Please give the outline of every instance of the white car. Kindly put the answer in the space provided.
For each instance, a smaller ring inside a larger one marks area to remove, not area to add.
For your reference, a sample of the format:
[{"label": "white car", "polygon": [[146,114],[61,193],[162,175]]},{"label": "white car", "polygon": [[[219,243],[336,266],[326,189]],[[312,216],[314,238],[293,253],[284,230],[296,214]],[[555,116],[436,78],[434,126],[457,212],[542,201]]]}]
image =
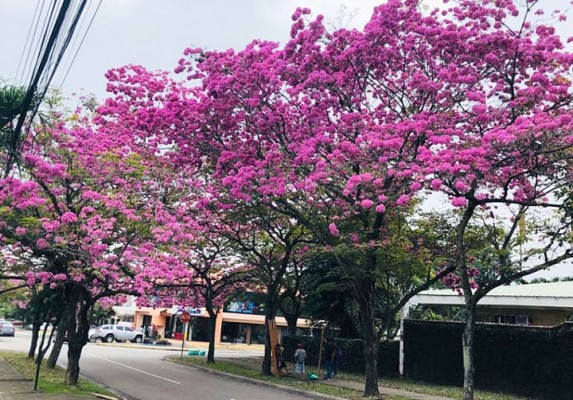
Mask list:
[{"label": "white car", "polygon": [[90,327],[88,333],[88,337],[89,341],[94,342],[97,340],[97,336],[96,332],[98,328],[98,327],[94,325],[90,325]]},{"label": "white car", "polygon": [[114,341],[120,342],[129,341],[137,343],[141,343],[143,340],[143,332],[140,330],[133,330],[131,327],[118,325],[102,325],[96,329],[95,334],[95,340],[100,339],[104,342],[110,343]]},{"label": "white car", "polygon": [[15,328],[13,324],[11,322],[7,321],[0,321],[0,336],[9,336],[14,337],[15,333]]},{"label": "white car", "polygon": [[[53,325],[45,322],[40,326],[39,331],[40,332],[44,331],[46,329],[46,327],[48,332],[52,330],[53,329]],[[33,324],[30,324],[26,326],[26,330],[33,330]]]}]

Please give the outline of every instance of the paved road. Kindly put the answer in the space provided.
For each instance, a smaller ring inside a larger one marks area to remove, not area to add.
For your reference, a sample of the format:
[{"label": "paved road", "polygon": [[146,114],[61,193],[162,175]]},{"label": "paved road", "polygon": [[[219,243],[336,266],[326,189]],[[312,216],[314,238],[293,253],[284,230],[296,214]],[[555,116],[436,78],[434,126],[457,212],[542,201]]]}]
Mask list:
[{"label": "paved road", "polygon": [[[192,368],[161,360],[166,355],[180,354],[172,351],[116,347],[107,345],[89,343],[84,349],[81,362],[81,373],[88,378],[118,391],[129,400],[153,400],[165,398],[175,399],[250,400],[288,400],[301,400],[309,397],[301,396],[230,379]],[[29,344],[30,334],[18,331],[15,338],[0,337],[0,349],[18,350],[25,351]],[[60,362],[64,366],[66,347],[63,347]],[[228,353],[238,354],[232,350],[218,352],[220,358]]]}]

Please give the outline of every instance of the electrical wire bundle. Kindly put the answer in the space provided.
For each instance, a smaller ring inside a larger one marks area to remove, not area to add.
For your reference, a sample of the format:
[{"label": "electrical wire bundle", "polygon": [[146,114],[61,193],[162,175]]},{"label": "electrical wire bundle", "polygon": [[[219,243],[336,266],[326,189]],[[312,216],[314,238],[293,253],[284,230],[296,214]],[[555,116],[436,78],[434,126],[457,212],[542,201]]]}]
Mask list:
[{"label": "electrical wire bundle", "polygon": [[18,160],[19,153],[41,104],[57,72],[61,70],[59,88],[63,85],[98,11],[102,1],[77,0],[41,0],[37,4],[27,37],[24,49],[21,56],[16,75],[17,85],[21,87],[26,87],[26,92],[21,104],[20,110],[15,127],[10,133],[10,137],[6,147],[7,153],[4,175],[8,175],[14,162]]}]

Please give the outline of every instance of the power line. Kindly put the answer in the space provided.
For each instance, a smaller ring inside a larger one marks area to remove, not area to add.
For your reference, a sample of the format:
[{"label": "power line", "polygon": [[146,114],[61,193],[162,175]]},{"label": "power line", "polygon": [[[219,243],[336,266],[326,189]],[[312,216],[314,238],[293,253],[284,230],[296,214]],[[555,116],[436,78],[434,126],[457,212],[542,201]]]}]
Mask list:
[{"label": "power line", "polygon": [[66,34],[57,58],[54,65],[52,65],[51,72],[45,86],[45,90],[47,90],[49,84],[52,80],[63,57],[65,52],[68,47],[71,40],[78,24],[80,18],[84,10],[88,0],[83,0],[80,4],[76,13],[73,18]]},{"label": "power line", "polygon": [[[70,62],[62,79],[59,86],[61,89],[69,73],[84,42],[87,35],[99,10],[103,0],[99,0],[98,4],[83,35],[79,44],[77,47],[75,52]],[[74,44],[75,46],[75,41]]]},{"label": "power line", "polygon": [[[45,28],[47,15],[44,19],[44,24],[41,23],[42,17],[43,11],[44,13],[45,0],[43,0],[41,9],[37,16],[37,20],[33,21],[34,29],[27,53],[25,62],[22,70],[22,74],[19,80],[19,84],[23,85],[27,82],[32,73],[31,66],[32,61],[30,59],[33,53],[37,53],[39,50],[39,42],[36,37],[39,37],[38,29],[43,25],[44,25],[42,32]],[[34,46],[33,42],[36,42],[36,45]]]},{"label": "power line", "polygon": [[22,131],[27,115],[31,108],[33,100],[37,93],[37,86],[42,76],[47,63],[52,53],[60,30],[67,12],[70,6],[71,0],[64,0],[58,14],[48,39],[48,30],[44,31],[42,43],[47,38],[46,44],[40,58],[38,57],[33,75],[21,105],[21,111],[16,126],[11,135],[11,139],[8,145],[8,153],[4,172],[4,176],[8,176],[11,168],[15,160],[17,160],[19,154]]},{"label": "power line", "polygon": [[[33,120],[47,91],[66,55],[69,47],[74,56],[68,56],[69,62],[65,71],[61,84],[64,82],[72,66],[102,3],[100,0],[94,12],[86,29],[81,33],[87,19],[86,9],[90,9],[88,0],[53,0],[44,15],[45,0],[43,0],[41,6],[36,8],[26,43],[27,50],[23,51],[18,69],[18,74],[22,65],[22,81],[30,80],[21,106],[21,110],[15,128],[12,132],[8,147],[8,151],[4,173],[6,177],[9,173],[13,164],[18,158],[21,144],[25,141]],[[75,32],[80,32],[81,39],[76,47],[78,42]],[[26,53],[26,62],[21,63]],[[40,24],[42,29],[38,31]]]},{"label": "power line", "polygon": [[[38,12],[40,4],[43,4],[42,5],[42,9],[44,4],[45,0],[43,0],[42,3],[38,2],[36,5],[34,13],[27,35],[24,47],[21,54],[16,72],[15,78],[17,79],[19,75],[20,69],[21,65],[22,67],[22,62],[26,53],[26,49],[28,48],[28,44],[30,40],[30,36],[32,32],[33,28],[38,28],[36,22],[35,24],[36,16],[40,14]],[[35,29],[34,30],[35,33]]]}]

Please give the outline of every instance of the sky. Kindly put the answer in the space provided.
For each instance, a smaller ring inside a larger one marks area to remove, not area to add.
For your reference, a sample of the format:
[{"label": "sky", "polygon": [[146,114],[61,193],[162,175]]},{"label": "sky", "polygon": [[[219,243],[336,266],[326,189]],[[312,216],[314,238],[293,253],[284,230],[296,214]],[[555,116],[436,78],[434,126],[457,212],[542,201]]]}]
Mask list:
[{"label": "sky", "polygon": [[[200,47],[211,50],[241,49],[254,39],[264,39],[285,43],[289,38],[291,15],[297,7],[309,7],[314,15],[323,14],[327,25],[334,27],[361,28],[368,22],[373,10],[382,0],[163,0],[102,0],[101,5],[66,79],[62,83],[63,73],[56,75],[53,84],[60,87],[69,104],[73,105],[77,96],[94,94],[100,101],[106,97],[104,74],[108,69],[128,64],[138,64],[150,69],[173,70],[186,47]],[[0,0],[0,83],[19,84],[15,80],[21,55],[26,46],[26,38],[39,0]],[[568,264],[535,275],[535,277],[573,276],[573,268]],[[573,28],[570,22],[557,27],[559,33],[565,37],[573,35]],[[441,0],[425,0],[425,4],[431,7],[439,5]],[[544,0],[552,8],[566,1]],[[93,11],[99,0],[89,0]]]},{"label": "sky", "polygon": [[[66,96],[75,93],[89,94],[94,93],[100,99],[105,96],[105,72],[110,68],[130,64],[138,64],[150,69],[173,70],[186,47],[200,47],[212,50],[241,49],[254,39],[265,39],[285,43],[289,38],[291,16],[297,6],[310,7],[314,15],[323,14],[328,23],[334,26],[363,27],[368,20],[379,0],[208,0],[103,0],[86,38],[70,71],[61,88]],[[16,75],[20,59],[38,0],[0,0],[0,59],[0,78],[12,84]],[[54,83],[59,86],[63,76],[56,76]],[[99,1],[90,0],[94,9]]]}]

